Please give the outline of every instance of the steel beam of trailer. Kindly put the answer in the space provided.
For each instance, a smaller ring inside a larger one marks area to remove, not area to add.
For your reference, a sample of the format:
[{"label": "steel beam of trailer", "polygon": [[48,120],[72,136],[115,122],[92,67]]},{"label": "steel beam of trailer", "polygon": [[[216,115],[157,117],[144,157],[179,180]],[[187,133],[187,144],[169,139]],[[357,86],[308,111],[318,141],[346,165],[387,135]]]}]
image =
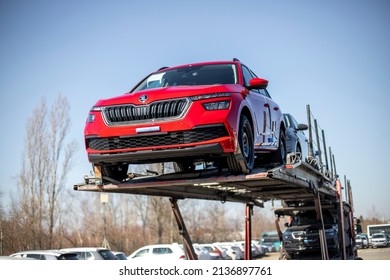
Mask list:
[{"label": "steel beam of trailer", "polygon": [[309,165],[303,162],[299,163],[277,167],[270,169],[255,169],[251,174],[233,175],[226,173],[220,173],[216,170],[209,170],[186,173],[174,173],[159,175],[136,177],[123,182],[117,182],[108,178],[97,179],[94,177],[85,177],[85,182],[74,186],[74,190],[81,191],[123,193],[170,197],[178,199],[199,199],[247,203],[251,203],[262,208],[262,202],[274,199],[286,200],[299,199],[303,200],[308,199],[312,199],[314,193],[318,192],[322,198],[335,198],[334,182],[329,179]]},{"label": "steel beam of trailer", "polygon": [[[334,182],[307,163],[301,161],[297,163],[270,168],[265,167],[253,170],[251,174],[234,175],[227,173],[222,173],[215,169],[204,170],[187,173],[175,173],[159,175],[143,176],[130,175],[128,181],[118,182],[110,178],[102,177],[100,170],[94,170],[96,177],[85,177],[83,183],[74,186],[74,190],[80,191],[121,193],[169,197],[180,233],[183,237],[185,249],[188,259],[197,259],[193,246],[177,204],[177,199],[197,199],[246,203],[245,222],[245,254],[244,259],[251,260],[251,217],[254,206],[263,207],[263,201],[278,199],[286,201],[313,200],[314,195],[318,211],[322,201],[335,200],[337,195]],[[322,258],[328,258],[325,250]],[[321,247],[326,246],[326,239]]]}]

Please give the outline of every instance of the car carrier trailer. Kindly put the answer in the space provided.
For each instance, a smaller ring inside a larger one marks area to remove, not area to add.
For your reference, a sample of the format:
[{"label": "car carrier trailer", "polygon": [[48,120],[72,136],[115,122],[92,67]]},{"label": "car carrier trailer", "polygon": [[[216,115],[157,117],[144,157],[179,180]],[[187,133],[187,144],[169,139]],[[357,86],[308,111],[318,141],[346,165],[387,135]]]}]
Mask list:
[{"label": "car carrier trailer", "polygon": [[[83,183],[75,185],[74,189],[78,191],[107,192],[169,197],[174,215],[178,224],[180,232],[183,236],[187,253],[190,259],[196,259],[185,225],[178,206],[177,201],[183,199],[198,199],[246,203],[245,218],[245,236],[246,244],[250,249],[251,233],[251,218],[253,206],[263,207],[263,202],[268,200],[279,199],[289,204],[300,201],[313,201],[318,213],[321,213],[321,205],[329,205],[339,200],[336,181],[332,180],[305,162],[300,161],[295,163],[280,166],[269,169],[265,168],[257,168],[249,174],[237,175],[221,173],[216,169],[209,169],[185,173],[174,173],[158,175],[140,176],[129,174],[129,180],[122,182],[115,182],[109,178],[99,177],[85,177]],[[251,259],[250,250],[245,250],[246,254],[245,259]],[[325,252],[322,259],[328,259]],[[95,174],[99,174],[99,170],[95,170]],[[321,214],[317,217],[321,220]],[[322,251],[326,251],[326,245]]]},{"label": "car carrier trailer", "polygon": [[[350,240],[354,244],[354,236],[351,232],[346,239],[345,227],[347,223],[353,230],[353,213],[351,188],[348,181],[347,193],[349,197],[347,203],[342,200],[342,188],[337,175],[334,159],[330,149],[330,165],[329,166],[324,134],[322,130],[324,148],[321,152],[316,120],[315,124],[315,132],[317,140],[317,151],[319,160],[315,160],[311,127],[311,116],[310,109],[308,105],[309,143],[309,156],[311,160],[301,159],[300,155],[290,154],[287,159],[287,164],[276,166],[266,166],[258,167],[248,174],[235,175],[215,168],[208,168],[187,172],[177,172],[165,174],[154,174],[150,175],[128,174],[128,179],[120,182],[107,177],[102,176],[102,171],[100,166],[94,166],[94,176],[86,176],[83,183],[74,185],[74,190],[79,191],[135,194],[140,195],[168,197],[183,240],[186,253],[189,259],[197,259],[190,237],[186,229],[177,201],[184,199],[198,199],[242,203],[246,204],[245,213],[245,254],[244,259],[251,260],[251,217],[254,206],[263,207],[263,202],[270,200],[281,200],[287,205],[294,205],[301,202],[311,202],[316,210],[318,223],[322,225],[319,232],[321,240],[321,259],[330,259],[327,250],[322,210],[322,206],[338,205],[340,238],[341,259],[353,259],[358,257],[352,245],[348,247],[345,240]],[[324,151],[326,164],[322,165],[321,156]]]}]

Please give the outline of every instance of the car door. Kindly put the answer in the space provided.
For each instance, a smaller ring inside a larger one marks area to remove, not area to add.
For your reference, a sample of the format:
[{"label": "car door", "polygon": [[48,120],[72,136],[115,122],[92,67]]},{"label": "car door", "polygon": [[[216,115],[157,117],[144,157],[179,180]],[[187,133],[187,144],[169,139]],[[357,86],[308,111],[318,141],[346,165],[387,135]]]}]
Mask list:
[{"label": "car door", "polygon": [[[264,95],[260,93],[260,90],[256,89],[251,89],[249,94],[249,98],[248,102],[250,102],[252,107],[252,113],[254,116],[254,142],[255,148],[268,143],[270,132],[271,134],[271,124],[272,126],[271,114],[269,106],[269,103],[267,103]],[[249,88],[249,83],[250,79],[257,77],[251,70],[244,65],[242,65],[242,71],[244,79],[244,85]]]},{"label": "car door", "polygon": [[281,117],[282,114],[278,104],[275,101],[274,102],[266,89],[260,89],[259,91],[262,96],[264,97],[265,101],[264,100],[264,105],[268,110],[268,120],[266,123],[267,127],[266,129],[267,135],[266,133],[267,140],[266,142],[272,147],[277,147],[279,142],[280,121]]}]

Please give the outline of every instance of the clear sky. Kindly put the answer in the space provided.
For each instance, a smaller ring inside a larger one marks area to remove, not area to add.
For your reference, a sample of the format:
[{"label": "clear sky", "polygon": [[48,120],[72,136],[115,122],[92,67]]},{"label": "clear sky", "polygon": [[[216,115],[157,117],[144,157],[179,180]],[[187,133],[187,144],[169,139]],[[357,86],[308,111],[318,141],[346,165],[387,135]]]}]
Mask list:
[{"label": "clear sky", "polygon": [[368,216],[373,210],[386,220],[390,220],[390,184],[387,180],[390,139],[388,116],[390,101],[388,86],[390,69],[390,2],[385,0],[332,0],[324,1],[254,0],[226,1],[219,0],[173,1],[124,1],[115,0],[105,1],[0,0],[0,96],[1,100],[0,145],[0,187],[6,197],[17,185],[15,177],[20,172],[26,121],[43,96],[50,102],[61,93],[67,97],[71,106],[72,129],[68,139],[78,141],[77,167],[71,173],[68,180],[69,189],[91,170],[84,150],[83,129],[89,109],[99,99],[123,94],[147,74],[163,66],[171,66],[202,61],[229,60],[236,57],[246,64],[259,76],[269,80],[269,92],[284,111],[293,114],[299,122],[306,122],[306,105],[309,104],[321,127],[325,130],[327,143],[335,155],[338,174],[350,179],[353,190],[356,215]]}]

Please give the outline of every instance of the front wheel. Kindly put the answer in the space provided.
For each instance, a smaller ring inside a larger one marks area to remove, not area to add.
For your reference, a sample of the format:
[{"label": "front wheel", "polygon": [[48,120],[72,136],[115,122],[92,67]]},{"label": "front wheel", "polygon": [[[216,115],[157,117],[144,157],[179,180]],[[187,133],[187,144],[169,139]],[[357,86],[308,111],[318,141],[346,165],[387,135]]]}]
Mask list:
[{"label": "front wheel", "polygon": [[176,173],[177,172],[191,172],[195,170],[195,167],[192,161],[176,161],[178,162],[174,162],[173,166]]},{"label": "front wheel", "polygon": [[238,134],[238,141],[240,152],[238,156],[231,154],[228,156],[227,161],[229,171],[236,173],[249,173],[253,169],[254,165],[254,145],[253,132],[251,124],[248,118],[244,114],[240,120],[240,124]]},{"label": "front wheel", "polygon": [[104,176],[115,180],[120,182],[128,178],[128,164],[117,164],[115,165],[106,165],[102,166],[102,176]]}]

